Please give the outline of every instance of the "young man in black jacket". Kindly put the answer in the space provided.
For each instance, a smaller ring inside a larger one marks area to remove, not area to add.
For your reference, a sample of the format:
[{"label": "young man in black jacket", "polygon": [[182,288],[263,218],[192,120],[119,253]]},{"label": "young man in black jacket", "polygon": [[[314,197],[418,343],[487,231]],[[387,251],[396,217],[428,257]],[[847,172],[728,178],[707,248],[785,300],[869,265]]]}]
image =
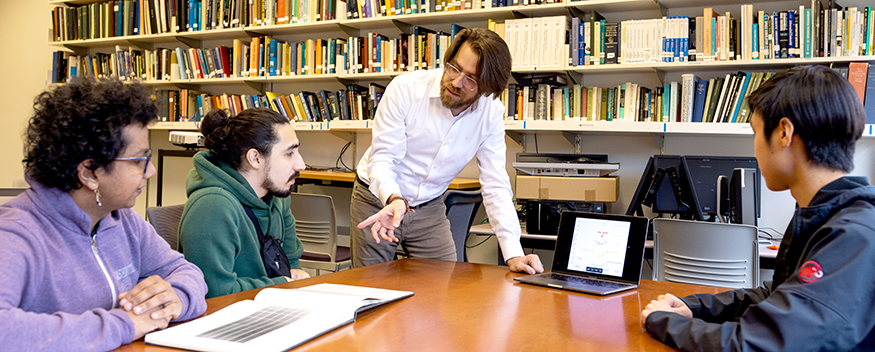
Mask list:
[{"label": "young man in black jacket", "polygon": [[651,302],[642,313],[642,320],[647,330],[656,338],[681,350],[724,351],[746,350],[787,351],[828,350],[835,351],[875,349],[875,204],[875,189],[865,177],[847,176],[853,168],[854,147],[865,126],[865,113],[859,97],[848,81],[829,68],[821,66],[805,66],[783,71],[767,81],[748,98],[753,113],[751,123],[755,136],[755,154],[768,188],[774,191],[789,190],[797,202],[797,208],[787,228],[778,254],[772,283],[759,288],[728,291],[717,295],[699,294],[681,298],[666,294]]}]

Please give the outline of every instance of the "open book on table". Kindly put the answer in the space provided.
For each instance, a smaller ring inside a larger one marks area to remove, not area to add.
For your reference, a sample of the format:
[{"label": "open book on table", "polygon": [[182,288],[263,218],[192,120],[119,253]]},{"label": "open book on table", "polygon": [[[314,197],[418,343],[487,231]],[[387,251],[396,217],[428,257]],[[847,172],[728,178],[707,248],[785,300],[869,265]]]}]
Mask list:
[{"label": "open book on table", "polygon": [[145,338],[146,343],[170,347],[201,351],[283,351],[301,344],[336,328],[354,321],[358,312],[406,297],[412,296],[414,292],[381,289],[332,284],[320,284],[296,289],[265,288],[256,295],[255,299],[237,302],[210,315],[163,330],[147,334]]}]

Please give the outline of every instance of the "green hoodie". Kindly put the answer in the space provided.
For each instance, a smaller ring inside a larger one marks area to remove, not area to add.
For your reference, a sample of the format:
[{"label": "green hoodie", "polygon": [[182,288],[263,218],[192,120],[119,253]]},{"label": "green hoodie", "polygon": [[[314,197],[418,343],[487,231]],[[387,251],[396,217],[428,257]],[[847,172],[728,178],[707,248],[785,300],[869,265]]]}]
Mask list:
[{"label": "green hoodie", "polygon": [[179,228],[179,251],[183,253],[186,259],[196,265],[202,270],[209,289],[206,297],[208,298],[286,282],[284,277],[268,278],[261,255],[261,244],[254,226],[240,203],[252,208],[264,233],[275,236],[284,242],[282,246],[288,257],[291,269],[300,269],[299,259],[303,251],[302,243],[295,234],[295,221],[291,213],[289,199],[273,197],[266,203],[258,197],[246,179],[228,164],[215,158],[210,152],[203,151],[196,154],[193,159],[194,167],[189,173],[186,183],[187,198]]}]

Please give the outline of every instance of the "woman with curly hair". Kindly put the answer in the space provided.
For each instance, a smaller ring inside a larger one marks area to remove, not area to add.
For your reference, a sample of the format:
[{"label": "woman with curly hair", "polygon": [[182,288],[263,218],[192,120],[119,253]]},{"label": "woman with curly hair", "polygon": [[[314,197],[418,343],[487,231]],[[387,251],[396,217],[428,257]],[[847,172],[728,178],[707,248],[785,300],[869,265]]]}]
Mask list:
[{"label": "woman with curly hair", "polygon": [[156,119],[156,108],[143,85],[81,79],[39,95],[34,101],[34,111],[25,136],[25,177],[32,188],[0,207],[0,318],[0,347],[10,350],[109,350],[138,339],[148,332],[166,327],[170,321],[190,319],[201,315],[206,309],[204,297],[207,290],[201,271],[168,245],[131,207],[156,168],[151,164],[147,125]]}]

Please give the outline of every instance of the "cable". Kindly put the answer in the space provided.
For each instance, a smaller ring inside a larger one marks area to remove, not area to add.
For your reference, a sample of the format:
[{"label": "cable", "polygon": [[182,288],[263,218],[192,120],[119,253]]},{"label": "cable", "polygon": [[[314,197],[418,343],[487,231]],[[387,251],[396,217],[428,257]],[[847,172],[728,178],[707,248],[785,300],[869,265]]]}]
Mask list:
[{"label": "cable", "polygon": [[[494,236],[494,234],[484,235],[474,234],[472,235],[479,236],[485,236],[486,238],[482,241],[474,245],[470,246],[466,245],[466,249],[467,247],[468,249],[477,247],[481,245],[487,241],[492,237]],[[469,233],[469,236],[473,234]],[[467,241],[467,236],[466,238],[466,243]]]},{"label": "cable", "polygon": [[[760,232],[768,236],[768,239],[773,240],[779,240],[783,239],[784,234],[771,227],[758,227],[758,232]],[[775,236],[770,233],[765,231],[764,229],[772,230],[771,231],[775,234],[779,236]]]},{"label": "cable", "polygon": [[[343,160],[343,156],[348,149],[352,142],[350,141],[343,146],[337,159],[335,163],[335,168],[339,170],[350,171],[355,172],[355,170],[347,166]],[[340,165],[344,166],[341,169]]]}]

